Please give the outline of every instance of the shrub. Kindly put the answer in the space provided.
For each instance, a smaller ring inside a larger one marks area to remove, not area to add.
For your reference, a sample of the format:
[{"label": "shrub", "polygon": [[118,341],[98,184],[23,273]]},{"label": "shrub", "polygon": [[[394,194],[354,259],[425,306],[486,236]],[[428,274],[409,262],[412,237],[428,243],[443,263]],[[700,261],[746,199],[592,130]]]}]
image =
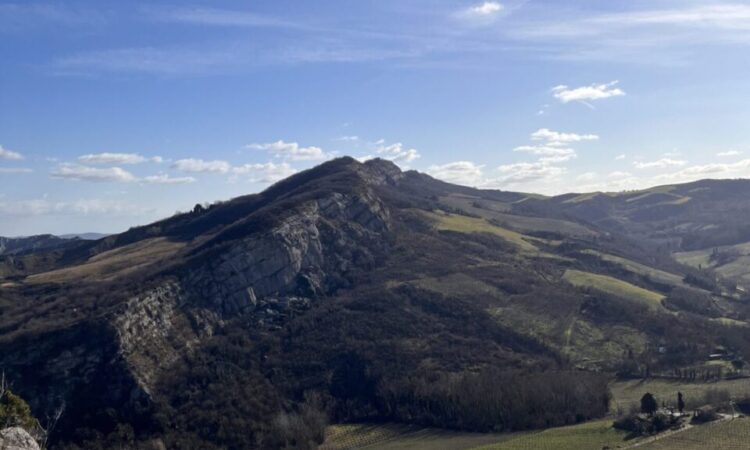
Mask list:
[{"label": "shrub", "polygon": [[32,416],[30,406],[21,398],[8,389],[4,393],[0,399],[0,428],[4,428],[16,426],[20,426],[28,431],[33,431],[37,426],[37,420]]}]

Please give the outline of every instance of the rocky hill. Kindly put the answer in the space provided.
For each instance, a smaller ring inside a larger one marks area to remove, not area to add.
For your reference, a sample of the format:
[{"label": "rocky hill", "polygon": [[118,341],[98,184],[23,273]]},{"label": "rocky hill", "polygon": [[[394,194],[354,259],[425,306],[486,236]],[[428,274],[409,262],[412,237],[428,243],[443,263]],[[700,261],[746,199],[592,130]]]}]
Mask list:
[{"label": "rocky hill", "polygon": [[[735,244],[746,238],[740,222],[745,185],[715,182],[618,195],[594,194],[548,198],[517,193],[471,189],[441,182],[416,172],[402,172],[389,161],[340,158],[283,180],[261,193],[232,199],[96,241],[75,241],[75,245],[0,258],[0,367],[39,417],[64,405],[65,411],[53,443],[107,448],[117,442],[157,442],[170,448],[275,447],[279,424],[296,420],[313,430],[319,412],[335,421],[373,419],[428,422],[442,426],[480,429],[482,425],[468,416],[435,412],[454,390],[468,389],[467,378],[502,369],[508,382],[551,384],[540,378],[518,378],[517,374],[570,373],[585,386],[586,374],[672,371],[700,365],[717,344],[750,358],[747,305],[735,283],[711,269],[681,264],[672,253],[700,245],[712,225],[728,236],[721,242]],[[509,424],[508,429],[537,426],[532,421]],[[730,191],[738,201],[716,202]]]}]

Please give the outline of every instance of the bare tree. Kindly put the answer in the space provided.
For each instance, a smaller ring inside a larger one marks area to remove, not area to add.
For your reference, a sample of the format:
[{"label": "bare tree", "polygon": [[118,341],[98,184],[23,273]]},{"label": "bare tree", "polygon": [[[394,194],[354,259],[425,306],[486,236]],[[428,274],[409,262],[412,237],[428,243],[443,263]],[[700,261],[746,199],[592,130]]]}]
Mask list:
[{"label": "bare tree", "polygon": [[49,439],[62,415],[63,415],[65,408],[65,403],[63,402],[60,406],[56,408],[52,414],[47,414],[45,422],[47,423],[43,426],[37,419],[38,426],[41,431],[38,442],[41,448],[46,450]]},{"label": "bare tree", "polygon": [[7,381],[6,380],[5,373],[4,370],[0,376],[0,399],[1,401],[8,389]]}]

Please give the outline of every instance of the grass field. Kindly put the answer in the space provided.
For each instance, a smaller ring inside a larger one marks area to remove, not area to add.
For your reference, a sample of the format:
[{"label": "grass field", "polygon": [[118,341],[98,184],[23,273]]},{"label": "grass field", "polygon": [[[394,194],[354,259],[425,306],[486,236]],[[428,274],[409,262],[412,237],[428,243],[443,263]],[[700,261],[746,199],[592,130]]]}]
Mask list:
[{"label": "grass field", "polygon": [[566,270],[563,278],[570,283],[576,286],[583,287],[589,287],[609,294],[628,299],[633,299],[642,301],[653,307],[661,307],[661,302],[665,297],[661,294],[645,289],[612,277],[575,270]]},{"label": "grass field", "polygon": [[533,217],[510,214],[511,204],[457,195],[452,195],[440,198],[441,203],[477,216],[500,223],[523,233],[536,232],[554,232],[569,236],[583,236],[588,237],[598,235],[596,232],[576,223],[558,219]]},{"label": "grass field", "polygon": [[647,276],[658,282],[675,286],[684,286],[683,278],[678,275],[670,273],[644,265],[628,259],[592,250],[584,250],[582,253],[598,256],[600,259],[617,264],[629,271],[636,274]]},{"label": "grass field", "polygon": [[703,425],[686,430],[638,447],[644,450],[745,450],[750,448],[750,418],[737,418],[732,420],[724,421],[720,423]]},{"label": "grass field", "polygon": [[745,281],[745,284],[750,283],[750,243],[742,243],[737,245],[717,247],[720,252],[733,252],[737,255],[728,263],[718,266],[711,259],[711,255],[714,250],[713,248],[687,252],[678,252],[673,255],[678,262],[698,268],[698,267],[713,268],[722,276],[732,279]]},{"label": "grass field", "polygon": [[110,280],[147,266],[157,264],[171,257],[184,247],[184,243],[170,241],[165,238],[152,238],[98,254],[82,264],[58,270],[36,274],[25,278],[28,283],[57,283],[69,281],[96,280]]},{"label": "grass field", "polygon": [[614,448],[623,447],[627,445],[625,432],[619,431],[612,428],[612,421],[605,419],[572,426],[549,429],[539,432],[524,434],[502,442],[480,447],[479,450],[600,450],[604,447]]},{"label": "grass field", "polygon": [[327,429],[325,442],[318,450],[376,449],[389,450],[456,450],[471,449],[493,443],[497,443],[518,436],[515,434],[469,433],[405,425],[387,424],[347,424],[331,426]]},{"label": "grass field", "polygon": [[642,395],[647,392],[652,393],[660,403],[662,400],[675,401],[677,392],[682,392],[688,403],[702,397],[705,392],[713,389],[726,390],[733,397],[743,397],[750,392],[750,379],[723,380],[718,382],[706,383],[693,383],[677,381],[651,379],[649,380],[632,380],[615,382],[610,386],[613,397],[613,411],[618,407],[626,411],[632,404],[638,404]]},{"label": "grass field", "polygon": [[452,231],[463,233],[489,233],[500,237],[505,240],[510,242],[526,252],[538,252],[539,250],[536,246],[529,242],[529,238],[519,233],[493,225],[483,218],[476,218],[467,216],[452,214],[428,212],[423,213],[432,219],[436,222],[435,228],[439,230]]}]

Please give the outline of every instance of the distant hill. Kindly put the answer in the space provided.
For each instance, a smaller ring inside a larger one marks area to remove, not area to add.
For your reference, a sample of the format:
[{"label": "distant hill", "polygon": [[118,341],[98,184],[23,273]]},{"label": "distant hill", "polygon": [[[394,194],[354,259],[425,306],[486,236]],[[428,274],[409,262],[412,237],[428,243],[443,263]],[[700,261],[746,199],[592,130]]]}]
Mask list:
[{"label": "distant hill", "polygon": [[15,255],[58,248],[62,247],[69,244],[69,239],[47,234],[49,235],[39,235],[27,237],[10,238],[0,236],[0,255]]},{"label": "distant hill", "polygon": [[[458,399],[473,386],[494,386],[499,379],[521,383],[531,393],[546,392],[533,386],[577,380],[586,386],[601,386],[591,377],[704,370],[707,357],[719,346],[737,357],[750,358],[749,303],[731,273],[718,274],[713,265],[689,264],[682,252],[745,242],[750,182],[708,181],[620,194],[573,194],[555,197],[475,189],[445,183],[414,171],[403,172],[388,161],[338,158],[279,182],[261,193],[235,198],[94,241],[75,239],[64,245],[0,258],[0,365],[40,417],[63,402],[67,405],[55,441],[108,446],[127,428],[139,440],[162,439],[168,447],[236,448],[265,447],[279,421],[314,421],[309,404],[319,405],[335,421],[386,420],[475,429],[483,426]],[[587,388],[570,398],[582,399],[598,391]],[[577,375],[539,378],[560,371]],[[531,420],[513,427],[540,426]]]},{"label": "distant hill", "polygon": [[58,236],[64,239],[70,239],[77,238],[85,240],[98,240],[106,237],[110,235],[110,234],[90,232],[85,233],[67,234]]}]

